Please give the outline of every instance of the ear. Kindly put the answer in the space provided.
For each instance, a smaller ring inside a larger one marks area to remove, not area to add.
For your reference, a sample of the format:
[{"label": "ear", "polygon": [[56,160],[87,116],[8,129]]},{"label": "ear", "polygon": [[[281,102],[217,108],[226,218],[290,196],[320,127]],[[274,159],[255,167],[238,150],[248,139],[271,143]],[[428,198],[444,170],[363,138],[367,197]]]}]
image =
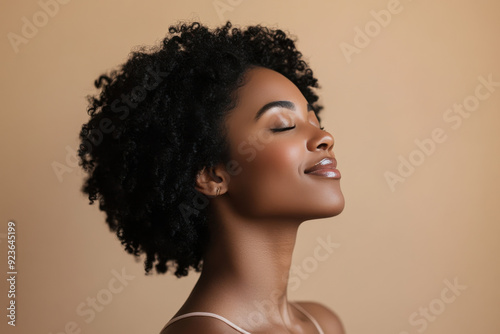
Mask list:
[{"label": "ear", "polygon": [[205,167],[198,173],[195,185],[195,188],[200,192],[210,197],[217,197],[217,188],[219,188],[219,195],[224,193],[227,189],[227,186],[229,182],[229,176],[227,172],[225,172],[223,163],[213,167]]}]

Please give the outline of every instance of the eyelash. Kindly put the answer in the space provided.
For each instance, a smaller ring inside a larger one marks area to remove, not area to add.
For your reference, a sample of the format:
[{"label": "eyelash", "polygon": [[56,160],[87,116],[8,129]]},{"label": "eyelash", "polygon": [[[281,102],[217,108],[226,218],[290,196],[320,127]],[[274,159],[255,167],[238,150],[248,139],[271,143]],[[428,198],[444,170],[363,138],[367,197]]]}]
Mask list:
[{"label": "eyelash", "polygon": [[[297,126],[294,125],[293,127],[286,127],[284,128],[270,129],[274,132],[279,132],[286,131],[292,129],[293,129]],[[320,130],[324,130],[325,129],[324,127],[320,127]]]},{"label": "eyelash", "polygon": [[288,127],[282,128],[270,129],[274,132],[280,132],[292,129],[296,127],[295,125],[292,127]]}]

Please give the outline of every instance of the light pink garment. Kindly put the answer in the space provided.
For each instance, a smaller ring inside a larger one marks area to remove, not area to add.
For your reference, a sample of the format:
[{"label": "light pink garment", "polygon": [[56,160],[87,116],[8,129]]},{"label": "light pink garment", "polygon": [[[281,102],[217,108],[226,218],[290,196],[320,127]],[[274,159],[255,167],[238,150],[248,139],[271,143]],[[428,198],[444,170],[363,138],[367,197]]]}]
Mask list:
[{"label": "light pink garment", "polygon": [[[228,325],[241,333],[246,334],[251,334],[251,333],[243,329],[227,319],[221,316],[214,313],[206,312],[191,312],[173,318],[165,325],[163,329],[164,329],[174,322],[188,317],[195,316],[206,316],[216,318],[224,322]],[[319,334],[324,334],[323,330],[315,319],[303,308],[297,304],[291,303],[293,305],[307,317],[314,324],[317,329]]]}]

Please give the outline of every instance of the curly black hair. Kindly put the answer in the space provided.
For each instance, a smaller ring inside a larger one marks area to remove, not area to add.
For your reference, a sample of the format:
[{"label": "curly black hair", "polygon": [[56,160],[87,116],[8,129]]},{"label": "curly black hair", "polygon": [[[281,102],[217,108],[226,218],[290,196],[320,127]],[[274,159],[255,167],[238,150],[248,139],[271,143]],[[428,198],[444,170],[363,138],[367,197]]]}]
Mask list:
[{"label": "curly black hair", "polygon": [[100,93],[88,97],[90,119],[80,130],[79,164],[87,174],[81,190],[87,194],[91,204],[98,200],[100,209],[106,213],[106,221],[111,231],[115,232],[127,252],[137,256],[145,253],[144,268],[147,276],[155,265],[156,273],[166,273],[169,267],[176,265],[174,274],[178,277],[187,276],[190,266],[197,272],[201,271],[203,252],[209,240],[207,213],[210,200],[195,189],[196,175],[205,167],[210,167],[229,161],[229,144],[226,139],[225,118],[236,104],[235,90],[243,84],[244,72],[253,67],[264,67],[281,73],[297,86],[317,115],[323,107],[317,103],[318,98],[313,89],[319,87],[313,73],[295,46],[295,41],[279,29],[272,29],[259,25],[250,26],[245,29],[233,27],[229,20],[223,25],[211,30],[199,23],[178,23],[169,27],[169,33],[158,46],[137,48],[131,52],[127,62],[101,76],[93,83]]}]

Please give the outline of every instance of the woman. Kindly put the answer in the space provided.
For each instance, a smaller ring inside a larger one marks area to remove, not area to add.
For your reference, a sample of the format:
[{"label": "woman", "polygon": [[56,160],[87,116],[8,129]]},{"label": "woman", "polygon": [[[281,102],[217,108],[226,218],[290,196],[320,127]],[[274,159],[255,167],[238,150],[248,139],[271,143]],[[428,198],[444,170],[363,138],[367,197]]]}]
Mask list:
[{"label": "woman", "polygon": [[136,50],[121,68],[99,78],[95,84],[101,94],[89,98],[90,121],[82,127],[79,154],[82,166],[89,174],[82,190],[88,194],[91,204],[98,199],[110,229],[115,231],[127,251],[137,256],[144,253],[146,275],[154,268],[158,274],[171,269],[177,277],[187,276],[189,268],[202,273],[190,296],[160,333],[344,333],[341,322],[334,312],[325,306],[315,302],[290,302],[287,298],[288,275],[298,227],[305,220],[335,216],[344,209],[344,199],[339,185],[340,177],[333,151],[334,138],[320,126],[318,98],[313,89],[318,87],[316,79],[292,41],[284,32],[256,25],[245,29],[233,28],[229,20],[224,26],[211,30],[198,23],[173,25],[159,48]]}]

